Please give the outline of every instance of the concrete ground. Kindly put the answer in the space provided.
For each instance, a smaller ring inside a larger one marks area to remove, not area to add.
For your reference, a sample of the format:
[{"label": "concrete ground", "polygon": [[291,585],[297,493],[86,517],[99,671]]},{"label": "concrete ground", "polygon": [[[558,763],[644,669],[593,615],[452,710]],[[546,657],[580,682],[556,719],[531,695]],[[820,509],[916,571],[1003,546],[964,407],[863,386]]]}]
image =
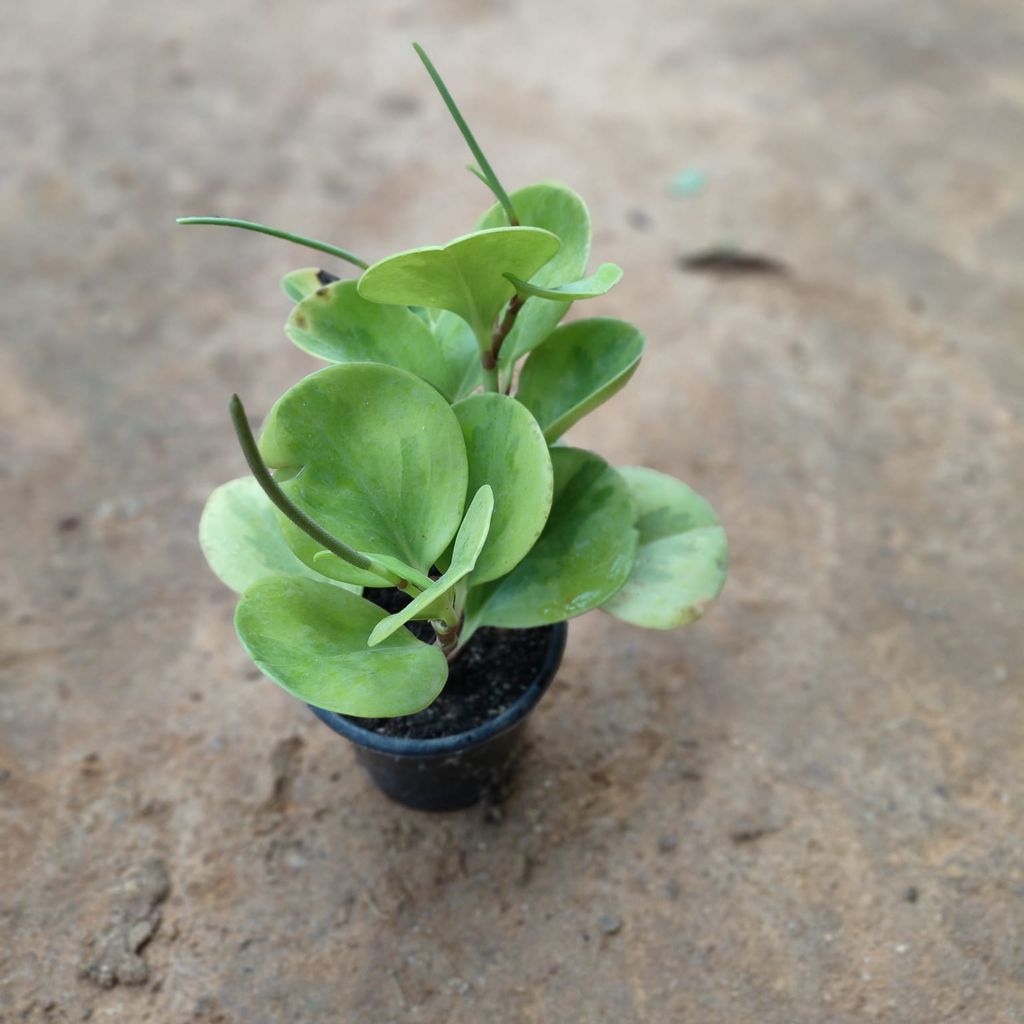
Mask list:
[{"label": "concrete ground", "polygon": [[[163,5],[47,0],[19,6],[0,34],[1,485],[5,544],[0,755],[0,1017],[3,1022],[653,1022],[818,1024],[1024,1021],[1024,866],[1021,643],[1024,368],[1024,7],[1010,2],[663,0],[648,3],[211,1]],[[575,622],[560,680],[535,717],[529,759],[504,813],[423,816],[386,803],[357,771],[347,746],[250,667],[231,631],[231,597],[205,568],[194,534],[205,494],[244,470],[224,410],[233,389],[258,413],[313,364],[285,340],[278,276],[312,257],[282,242],[214,229],[174,229],[175,215],[212,212],[256,218],[330,239],[372,257],[461,234],[488,200],[408,43],[428,46],[509,187],[548,177],[569,181],[591,202],[596,258],[623,264],[625,281],[590,310],[637,321],[650,345],[634,384],[572,433],[619,464],[645,463],[680,475],[714,500],[731,534],[732,576],[720,606],[690,631],[651,635],[595,614]],[[688,255],[722,244],[776,259],[788,274],[686,267]]]}]

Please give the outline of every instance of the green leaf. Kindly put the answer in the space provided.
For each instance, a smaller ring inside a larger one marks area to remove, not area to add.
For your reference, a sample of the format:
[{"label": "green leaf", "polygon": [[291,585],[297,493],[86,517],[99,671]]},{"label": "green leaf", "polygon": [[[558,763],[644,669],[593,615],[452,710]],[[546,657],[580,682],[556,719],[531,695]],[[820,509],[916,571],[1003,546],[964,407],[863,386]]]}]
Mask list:
[{"label": "green leaf", "polygon": [[606,318],[595,318],[566,324],[555,330],[545,344],[530,355],[523,367],[516,396],[535,415],[550,444],[587,413],[623,388],[637,368],[644,346],[644,338],[635,327],[622,321]]},{"label": "green leaf", "polygon": [[287,545],[278,522],[276,510],[253,476],[233,480],[218,487],[209,496],[200,519],[199,534],[200,545],[212,571],[232,590],[241,593],[259,580],[269,576],[293,575],[322,580],[320,576],[301,562]]},{"label": "green leaf", "polygon": [[636,565],[622,589],[603,605],[604,610],[629,623],[650,628],[667,629],[685,625],[698,619],[723,588],[728,566],[728,547],[725,532],[710,504],[685,484],[667,475],[641,467],[627,467],[619,470],[634,497],[638,512],[636,523],[640,540]]},{"label": "green leaf", "polygon": [[[555,286],[567,281],[573,281],[585,274],[590,252],[591,228],[589,212],[582,198],[566,186],[554,183],[538,183],[515,191],[511,197],[521,223],[550,231],[560,239],[561,245],[556,255],[533,275],[516,275],[541,287]],[[502,346],[499,362],[503,370],[543,342],[569,309],[571,301],[533,298],[526,303],[518,315],[515,324]],[[484,214],[477,225],[478,229],[495,228],[507,222],[501,206],[497,204]],[[516,272],[511,268],[506,268],[507,272]]]},{"label": "green leaf", "polygon": [[337,276],[319,268],[301,268],[290,272],[281,279],[280,285],[284,294],[297,303],[327,284],[338,280]]},{"label": "green leaf", "polygon": [[287,521],[295,525],[308,537],[350,565],[361,570],[366,570],[399,586],[400,580],[389,569],[376,563],[332,534],[295,505],[282,488],[281,484],[297,475],[301,468],[287,467],[279,472],[281,480],[275,478],[261,455],[241,399],[235,393],[229,405],[233,425],[245,458],[255,479],[267,497]]},{"label": "green leaf", "polygon": [[561,621],[601,605],[625,583],[635,560],[637,544],[633,502],[624,480],[603,459],[585,450],[559,447],[550,451],[554,469],[554,500],[544,532],[529,553],[508,575],[470,591],[467,599],[465,636],[480,625],[525,628]]},{"label": "green leaf", "polygon": [[432,320],[430,328],[441,350],[453,382],[450,400],[455,401],[470,394],[485,382],[479,345],[469,325],[459,316],[446,310],[438,310],[436,318]]},{"label": "green leaf", "polygon": [[[426,574],[450,541],[462,519],[468,471],[461,429],[447,402],[431,387],[405,371],[384,365],[353,363],[328,367],[303,379],[279,399],[268,416],[259,448],[269,466],[300,471],[280,485],[295,504],[331,533],[360,552],[380,552],[391,555]],[[307,547],[295,552],[309,564]]]},{"label": "green leaf", "polygon": [[469,467],[469,493],[486,484],[493,488],[495,505],[489,537],[470,578],[476,584],[501,577],[522,560],[541,534],[551,507],[553,492],[553,470],[546,443],[536,420],[524,406],[508,396],[486,393],[471,396],[455,404],[453,410],[462,427]]},{"label": "green leaf", "polygon": [[381,363],[407,370],[431,384],[449,399],[453,397],[459,381],[459,370],[447,362],[442,348],[423,319],[403,306],[383,306],[361,298],[355,281],[339,281],[318,288],[295,306],[284,329],[298,347],[315,356],[336,363],[363,362]]},{"label": "green leaf", "polygon": [[517,292],[524,298],[537,297],[559,300],[576,300],[597,297],[605,294],[622,278],[622,269],[615,264],[607,263],[601,265],[594,274],[576,281],[559,285],[546,287],[533,282],[524,281],[509,274],[504,275],[515,287]]},{"label": "green leaf", "polygon": [[367,646],[367,637],[386,612],[366,600],[332,585],[298,577],[271,577],[246,590],[236,610],[235,623],[239,637],[257,666],[280,686],[310,705],[349,715],[369,717],[389,717],[416,713],[433,701],[448,678],[446,659],[438,648],[418,642],[407,629],[401,629],[373,649]]},{"label": "green leaf", "polygon": [[450,593],[457,583],[471,572],[483,547],[488,535],[494,503],[493,491],[485,484],[476,493],[455,539],[452,559],[448,570],[403,609],[381,620],[371,632],[368,642],[371,647],[378,644],[411,619],[430,618],[430,607]]},{"label": "green leaf", "polygon": [[509,272],[528,279],[555,254],[559,246],[559,239],[550,232],[530,227],[505,227],[473,233],[456,239],[444,246],[431,246],[400,253],[375,263],[358,280],[359,295],[372,302],[446,309],[457,314],[469,324],[481,347],[487,342],[500,309],[514,293],[514,288],[502,275]]}]

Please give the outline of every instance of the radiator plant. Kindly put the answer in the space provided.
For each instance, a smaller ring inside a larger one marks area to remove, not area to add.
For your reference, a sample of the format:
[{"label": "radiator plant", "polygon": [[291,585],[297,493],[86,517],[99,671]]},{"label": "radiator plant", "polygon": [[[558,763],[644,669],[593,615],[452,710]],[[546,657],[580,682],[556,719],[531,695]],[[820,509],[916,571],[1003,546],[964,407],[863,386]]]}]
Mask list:
[{"label": "radiator plant", "polygon": [[[597,454],[560,443],[566,430],[624,386],[638,366],[645,340],[635,327],[618,319],[594,318],[559,324],[573,302],[604,294],[622,274],[609,262],[587,276],[591,225],[584,201],[568,187],[544,182],[506,193],[427,56],[416,48],[475,157],[475,171],[497,198],[472,231],[444,245],[397,253],[370,265],[345,249],[245,221],[187,217],[181,222],[228,224],[283,237],[340,258],[362,271],[358,279],[342,280],[316,267],[293,271],[281,283],[294,304],[285,332],[299,347],[330,364],[293,385],[269,410],[258,445],[238,397],[231,400],[232,419],[252,474],[214,490],[201,517],[200,542],[213,571],[239,594],[236,630],[256,664],[281,686],[312,705],[350,715],[380,717],[411,714],[431,703],[445,683],[449,663],[481,626],[528,628],[558,622],[598,607],[633,624],[667,630],[696,620],[722,589],[728,560],[725,534],[710,504],[684,484],[651,468],[613,468]],[[412,600],[393,615],[361,596],[363,587],[397,587]],[[432,623],[437,642],[423,643],[405,625],[413,619]]]}]

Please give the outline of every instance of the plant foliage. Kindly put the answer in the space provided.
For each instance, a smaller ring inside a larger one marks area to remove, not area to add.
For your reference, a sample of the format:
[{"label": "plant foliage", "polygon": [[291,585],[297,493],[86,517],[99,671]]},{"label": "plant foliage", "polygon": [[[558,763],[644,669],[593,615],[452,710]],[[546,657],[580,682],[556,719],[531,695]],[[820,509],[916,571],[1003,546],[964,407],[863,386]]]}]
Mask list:
[{"label": "plant foliage", "polygon": [[[248,221],[188,217],[182,223],[225,224],[280,237],[337,257],[360,271],[359,278],[343,280],[315,266],[290,272],[281,285],[294,304],[284,329],[295,345],[328,364],[290,387],[270,409],[257,444],[238,398],[231,405],[236,430],[253,475],[224,484],[211,494],[200,524],[200,544],[214,573],[241,595],[235,619],[239,636],[256,664],[283,687],[311,705],[356,716],[404,716],[426,707],[443,688],[449,664],[479,627],[529,628],[561,621],[598,607],[629,623],[663,630],[684,625],[700,617],[724,585],[728,554],[724,530],[710,505],[683,483],[650,468],[614,468],[596,454],[559,443],[566,431],[624,387],[638,367],[645,343],[642,333],[624,321],[597,316],[561,323],[573,304],[608,293],[623,273],[609,262],[587,275],[592,229],[584,200],[564,184],[540,183],[506,193],[428,56],[416,48],[478,163],[472,169],[497,198],[471,232],[443,245],[417,248],[369,262],[340,247]],[[364,587],[397,587],[411,599],[392,615],[361,595]],[[432,624],[437,643],[421,642],[406,626],[417,619]]]}]

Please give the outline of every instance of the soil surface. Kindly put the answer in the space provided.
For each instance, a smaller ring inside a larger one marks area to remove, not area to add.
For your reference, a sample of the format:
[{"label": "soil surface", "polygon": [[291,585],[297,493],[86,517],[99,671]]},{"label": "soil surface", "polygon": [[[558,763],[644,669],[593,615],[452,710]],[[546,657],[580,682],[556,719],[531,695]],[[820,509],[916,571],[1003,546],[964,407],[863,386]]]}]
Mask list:
[{"label": "soil surface", "polygon": [[450,736],[476,728],[501,715],[524,694],[537,677],[544,664],[551,640],[552,626],[525,630],[483,628],[478,630],[451,664],[444,689],[431,705],[414,715],[383,719],[351,718],[355,724],[383,735],[408,738],[433,738]]},{"label": "soil surface", "polygon": [[[0,326],[0,461],[5,546],[0,697],[0,1019],[5,1023],[313,1024],[415,1022],[786,1024],[1013,1024],[1024,1020],[1024,687],[1021,623],[1024,535],[1024,5],[1009,2],[656,0],[644,5],[440,0],[436,4],[245,0],[158,5],[49,0],[20,6],[0,35]],[[408,42],[431,51],[507,187],[554,177],[587,196],[595,224],[593,260],[622,264],[623,283],[571,314],[626,317],[644,329],[649,348],[631,385],[569,434],[619,465],[645,464],[683,477],[715,504],[730,532],[733,570],[722,600],[703,622],[678,633],[646,633],[594,613],[573,623],[561,674],[535,714],[517,788],[501,809],[426,816],[389,804],[356,768],[350,747],[252,668],[232,633],[233,598],[206,569],[194,535],[205,495],[245,470],[226,413],[233,390],[255,415],[315,364],[282,336],[288,305],[275,284],[286,270],[313,265],[348,278],[352,269],[270,238],[172,222],[185,213],[248,217],[332,240],[368,259],[461,235],[489,200]]]},{"label": "soil surface", "polygon": [[[430,706],[415,714],[393,718],[350,718],[355,724],[383,735],[407,738],[433,738],[453,735],[473,729],[500,715],[526,691],[543,667],[550,641],[551,626],[528,630],[485,628],[478,630],[450,664],[448,678],[441,693]],[[394,588],[364,588],[363,596],[390,613],[401,611],[411,598]],[[421,642],[432,643],[437,636],[429,622],[416,620],[406,625]]]}]

